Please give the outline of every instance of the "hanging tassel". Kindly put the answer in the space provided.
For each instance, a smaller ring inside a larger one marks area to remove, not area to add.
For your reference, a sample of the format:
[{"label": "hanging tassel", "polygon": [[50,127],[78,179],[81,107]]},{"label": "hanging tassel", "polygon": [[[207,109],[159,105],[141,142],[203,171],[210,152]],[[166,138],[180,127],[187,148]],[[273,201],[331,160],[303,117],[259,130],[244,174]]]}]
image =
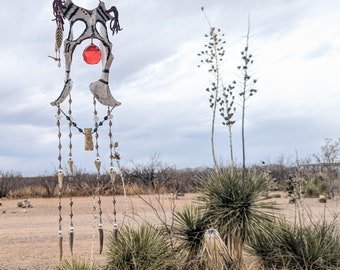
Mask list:
[{"label": "hanging tassel", "polygon": [[104,234],[103,231],[102,225],[100,225],[99,229],[99,233],[100,247],[99,254],[101,254],[103,249]]},{"label": "hanging tassel", "polygon": [[62,234],[59,234],[59,255],[60,255],[59,259],[60,261],[62,260],[63,252],[63,245],[62,247],[63,238]]},{"label": "hanging tassel", "polygon": [[72,257],[73,255],[73,248],[74,232],[74,228],[72,224],[71,223],[69,234],[69,244]]},{"label": "hanging tassel", "polygon": [[115,243],[119,242],[118,241],[118,225],[119,224],[115,223],[112,225],[114,226],[113,233],[113,238]]}]

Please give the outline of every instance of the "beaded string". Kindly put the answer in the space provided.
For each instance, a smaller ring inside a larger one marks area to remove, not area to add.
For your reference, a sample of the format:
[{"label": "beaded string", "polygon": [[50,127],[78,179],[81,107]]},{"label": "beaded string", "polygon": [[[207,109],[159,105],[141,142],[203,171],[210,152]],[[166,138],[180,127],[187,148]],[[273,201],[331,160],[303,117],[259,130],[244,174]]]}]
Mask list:
[{"label": "beaded string", "polygon": [[[83,128],[78,127],[77,123],[75,122],[73,122],[72,118],[68,115],[60,108],[61,113],[64,115],[67,120],[71,122],[72,126],[76,128],[80,133],[85,134]],[[104,122],[108,120],[109,118],[109,114],[105,116],[102,121],[99,121],[99,117],[97,121],[98,123],[97,127],[94,128],[91,134],[93,134],[97,132],[99,128],[99,127],[103,126]],[[110,110],[110,114],[112,112],[113,108],[111,108]]]},{"label": "beaded string", "polygon": [[99,223],[98,227],[99,233],[100,247],[99,254],[103,253],[102,252],[103,246],[103,226],[102,213],[100,192],[101,190],[101,175],[100,170],[101,164],[99,152],[99,147],[98,140],[99,136],[98,131],[98,125],[99,127],[98,120],[99,122],[98,113],[96,107],[96,100],[94,96],[93,100],[94,110],[94,117],[95,127],[94,132],[95,136],[95,140],[96,158],[94,162],[95,166],[97,170],[97,188],[96,192],[98,197],[98,202],[97,200],[98,205],[99,215]]},{"label": "beaded string", "polygon": [[69,157],[68,162],[69,178],[68,176],[69,182],[69,195],[70,215],[69,213],[70,218],[69,239],[69,244],[72,257],[73,255],[73,248],[74,234],[73,213],[73,176],[74,172],[73,168],[72,149],[73,148],[72,141],[72,112],[72,108],[71,110],[72,105],[72,101],[71,94],[69,94],[69,101],[68,99],[69,105],[68,115],[69,117]]},{"label": "beaded string", "polygon": [[115,189],[115,185],[114,185],[116,177],[116,174],[113,163],[114,158],[115,158],[113,150],[114,148],[118,147],[118,143],[113,144],[112,125],[112,117],[110,107],[108,107],[108,115],[107,113],[109,120],[109,130],[108,137],[109,135],[110,162],[110,172],[109,170],[110,177],[112,184],[112,189],[111,187],[112,193],[113,214],[113,238],[117,243],[118,239],[118,232],[117,213],[116,208]]},{"label": "beaded string", "polygon": [[59,189],[58,196],[59,201],[58,203],[59,219],[58,221],[59,225],[58,229],[59,249],[59,258],[61,261],[63,253],[62,243],[63,239],[62,230],[62,206],[61,202],[62,198],[63,175],[64,177],[61,163],[62,159],[61,150],[62,149],[61,136],[62,136],[60,126],[61,113],[60,106],[58,106],[57,115],[56,117],[57,119],[56,123],[58,128],[58,156],[59,165],[58,170],[58,185]]}]

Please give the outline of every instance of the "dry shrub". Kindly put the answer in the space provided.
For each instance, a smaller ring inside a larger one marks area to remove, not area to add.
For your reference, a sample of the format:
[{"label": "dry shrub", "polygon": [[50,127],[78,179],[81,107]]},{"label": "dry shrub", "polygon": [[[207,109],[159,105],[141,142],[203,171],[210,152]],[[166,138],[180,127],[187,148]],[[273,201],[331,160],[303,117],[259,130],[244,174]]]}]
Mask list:
[{"label": "dry shrub", "polygon": [[27,186],[15,189],[14,190],[10,192],[10,197],[13,198],[19,198],[38,197],[45,197],[47,196],[46,191],[44,187],[39,185],[35,185],[31,186]]}]

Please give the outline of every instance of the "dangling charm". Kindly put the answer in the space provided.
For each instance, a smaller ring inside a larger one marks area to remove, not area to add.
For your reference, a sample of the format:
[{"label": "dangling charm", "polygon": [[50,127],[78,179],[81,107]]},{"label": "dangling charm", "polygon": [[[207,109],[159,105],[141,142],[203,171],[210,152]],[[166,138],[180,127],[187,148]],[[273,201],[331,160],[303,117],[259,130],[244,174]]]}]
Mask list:
[{"label": "dangling charm", "polygon": [[73,249],[74,233],[74,229],[73,224],[70,225],[69,238],[69,244],[72,257],[73,255]]},{"label": "dangling charm", "polygon": [[104,236],[103,231],[103,224],[100,220],[99,227],[98,231],[99,229],[99,233],[100,247],[99,254],[101,254],[103,249]]},{"label": "dangling charm", "polygon": [[63,185],[63,181],[64,175],[63,170],[60,169],[58,173],[58,185],[60,190],[61,190]]},{"label": "dangling charm", "polygon": [[83,54],[83,58],[86,63],[92,65],[98,64],[100,61],[102,57],[101,51],[98,46],[94,45],[91,39],[91,45],[90,45],[84,49]]},{"label": "dangling charm", "polygon": [[94,148],[93,144],[92,133],[92,128],[84,128],[85,140],[85,151],[93,151]]},{"label": "dangling charm", "polygon": [[70,176],[71,174],[72,176],[74,171],[73,168],[73,162],[72,157],[69,157],[68,162],[68,167]]},{"label": "dangling charm", "polygon": [[97,170],[99,176],[100,172],[101,162],[99,157],[98,155],[94,162],[95,166]]},{"label": "dangling charm", "polygon": [[110,177],[112,184],[112,186],[115,182],[116,177],[116,173],[113,166],[110,166],[110,172],[109,170]]},{"label": "dangling charm", "polygon": [[58,62],[58,67],[61,67],[60,50],[63,40],[63,33],[64,29],[63,24],[64,24],[62,12],[63,5],[62,1],[58,0],[54,0],[53,5],[53,11],[55,18],[56,23],[55,42],[55,57],[49,56],[51,58]]}]

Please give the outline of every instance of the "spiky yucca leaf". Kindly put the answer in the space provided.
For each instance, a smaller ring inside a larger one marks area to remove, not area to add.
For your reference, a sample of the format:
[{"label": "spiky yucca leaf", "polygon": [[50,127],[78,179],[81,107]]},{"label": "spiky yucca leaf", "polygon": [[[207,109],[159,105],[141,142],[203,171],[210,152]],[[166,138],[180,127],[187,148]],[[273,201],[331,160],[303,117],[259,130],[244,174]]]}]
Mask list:
[{"label": "spiky yucca leaf", "polygon": [[271,223],[274,219],[273,210],[276,208],[269,202],[265,202],[268,198],[265,196],[266,192],[266,179],[260,174],[248,174],[244,180],[240,172],[234,172],[232,175],[229,170],[221,170],[220,172],[211,174],[208,178],[201,181],[200,186],[201,200],[204,204],[210,224],[217,227],[222,237],[227,237],[231,235],[240,237],[242,241],[250,240],[257,230],[264,230],[267,228],[266,224]]},{"label": "spiky yucca leaf", "polygon": [[175,260],[173,256],[168,237],[162,230],[155,228],[150,225],[141,225],[140,227],[135,229],[130,227],[122,227],[119,232],[118,241],[115,241],[113,237],[109,237],[108,251],[107,255],[108,261],[108,269],[113,270],[129,270],[133,269],[137,270],[150,270],[167,269],[175,264]]},{"label": "spiky yucca leaf", "polygon": [[99,269],[97,264],[94,262],[88,262],[84,260],[80,259],[73,258],[69,260],[66,259],[61,262],[55,269],[58,270],[95,270]]},{"label": "spiky yucca leaf", "polygon": [[336,229],[336,222],[328,223],[324,221],[317,223],[312,223],[309,225],[293,225],[284,220],[279,222],[272,227],[272,233],[269,238],[259,234],[256,241],[252,242],[250,251],[261,258],[265,267],[286,267],[289,269],[317,269],[322,270],[339,269],[340,239],[339,233]]},{"label": "spiky yucca leaf", "polygon": [[205,218],[205,214],[202,208],[194,205],[190,205],[183,208],[181,211],[175,212],[174,217],[173,234],[178,243],[177,247],[179,251],[183,258],[184,263],[198,259],[197,257],[202,245],[204,234],[207,228],[207,226]]},{"label": "spiky yucca leaf", "polygon": [[239,265],[243,265],[243,251],[245,242],[250,242],[255,236],[257,231],[267,231],[268,225],[274,220],[273,205],[269,202],[265,202],[267,189],[266,184],[266,178],[261,174],[248,174],[244,179],[241,173],[236,171],[232,173],[228,170],[220,170],[219,172],[211,174],[208,178],[201,181],[199,186],[201,195],[200,200],[205,208],[207,221],[210,226],[217,228],[222,238],[231,252],[231,256],[237,261]]}]

